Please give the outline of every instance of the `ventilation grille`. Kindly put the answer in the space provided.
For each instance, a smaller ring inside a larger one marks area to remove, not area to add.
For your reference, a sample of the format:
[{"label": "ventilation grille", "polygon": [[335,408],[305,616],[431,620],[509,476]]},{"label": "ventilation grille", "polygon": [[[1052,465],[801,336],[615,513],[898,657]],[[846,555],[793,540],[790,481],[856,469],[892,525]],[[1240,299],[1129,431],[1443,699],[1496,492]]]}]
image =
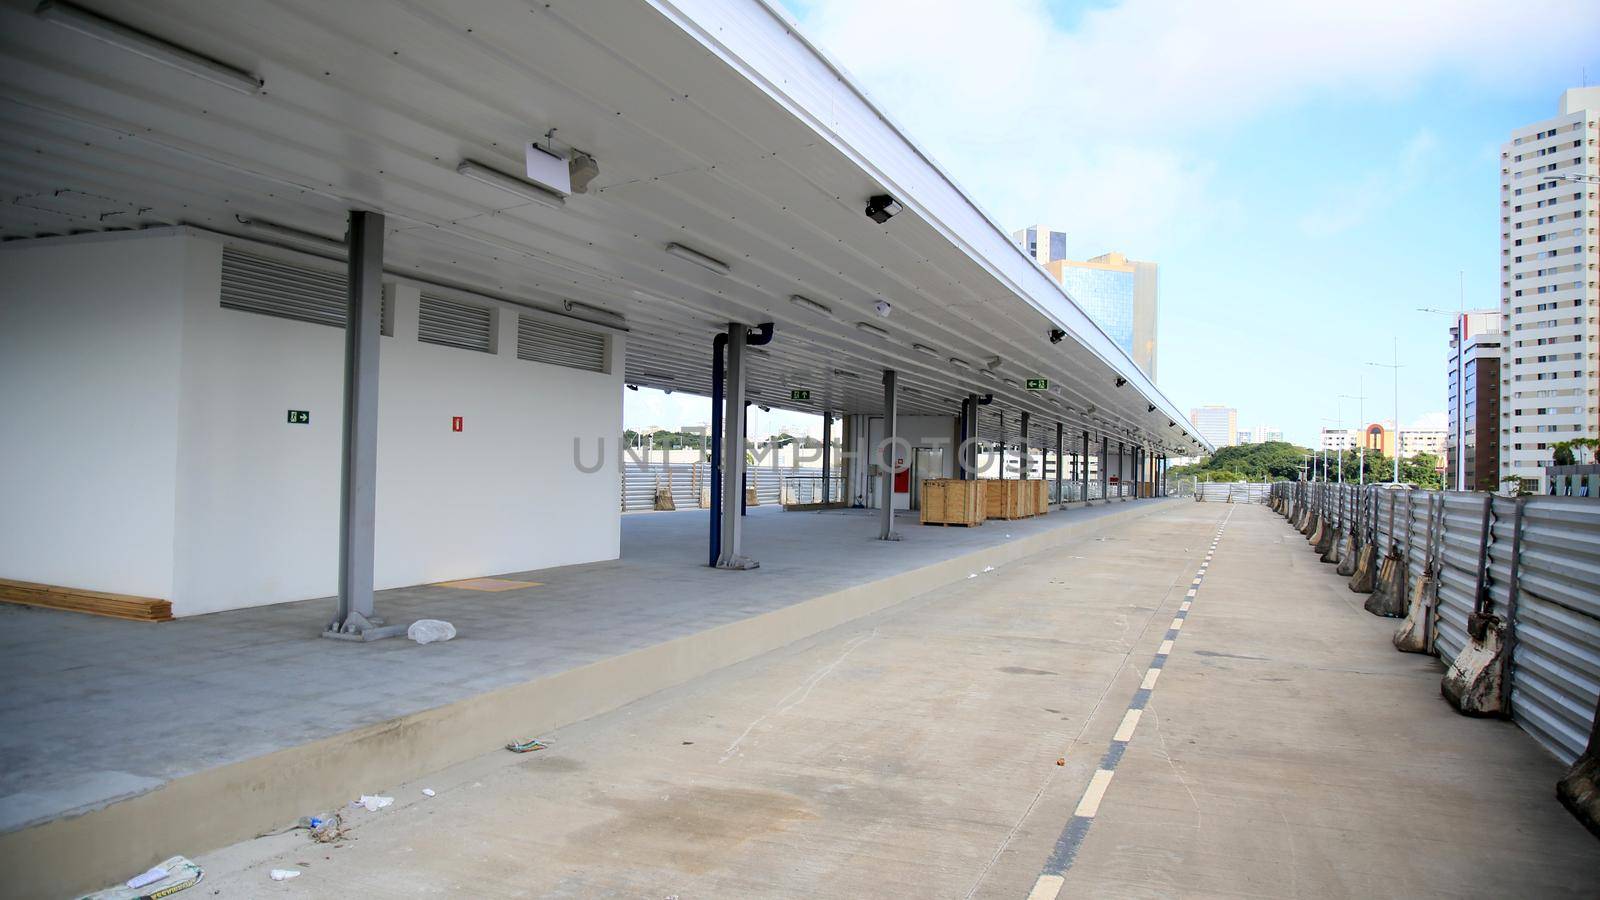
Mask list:
[{"label": "ventilation grille", "polygon": [[[222,258],[220,304],[223,308],[342,328],[346,318],[347,276],[249,253],[231,248],[224,248]],[[392,314],[389,295],[384,292],[381,310],[381,334],[392,335]]]},{"label": "ventilation grille", "polygon": [[605,372],[605,339],[603,335],[571,328],[526,316],[518,316],[517,355],[520,359],[600,373]]},{"label": "ventilation grille", "polygon": [[492,341],[493,310],[487,307],[470,304],[423,293],[420,302],[418,325],[418,340],[422,342],[484,352],[493,352]]}]

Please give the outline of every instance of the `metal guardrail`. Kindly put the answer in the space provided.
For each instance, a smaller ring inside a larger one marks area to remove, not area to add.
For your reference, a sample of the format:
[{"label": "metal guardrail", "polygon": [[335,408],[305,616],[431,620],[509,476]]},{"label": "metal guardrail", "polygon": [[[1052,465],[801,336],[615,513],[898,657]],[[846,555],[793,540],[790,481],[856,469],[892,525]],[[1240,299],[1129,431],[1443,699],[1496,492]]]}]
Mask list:
[{"label": "metal guardrail", "polygon": [[1269,497],[1272,484],[1267,482],[1259,483],[1197,482],[1194,486],[1194,495],[1199,502],[1265,503]]},{"label": "metal guardrail", "polygon": [[[1517,498],[1474,492],[1439,492],[1387,486],[1284,482],[1272,486],[1272,496],[1312,506],[1337,526],[1355,526],[1364,541],[1376,541],[1380,555],[1393,547],[1405,562],[1405,596],[1425,573],[1433,554],[1434,594],[1428,606],[1432,653],[1448,663],[1469,646],[1468,620],[1477,610],[1503,623],[1505,644],[1510,648],[1505,703],[1511,719],[1567,764],[1584,752],[1594,719],[1600,687],[1600,502],[1575,497],[1541,496]],[[1480,582],[1479,555],[1486,561]]]},{"label": "metal guardrail", "polygon": [[[654,510],[657,488],[669,488],[675,506],[678,510],[700,508],[710,474],[710,464],[701,462],[665,464],[661,463],[646,464],[629,460],[622,466],[621,491],[621,509],[625,512]],[[786,482],[792,479],[815,481],[820,503],[820,469],[792,468],[777,469],[751,466],[746,468],[747,484],[754,486],[759,503],[776,505],[782,502]],[[843,490],[842,475],[833,474],[833,497],[838,500]]]}]

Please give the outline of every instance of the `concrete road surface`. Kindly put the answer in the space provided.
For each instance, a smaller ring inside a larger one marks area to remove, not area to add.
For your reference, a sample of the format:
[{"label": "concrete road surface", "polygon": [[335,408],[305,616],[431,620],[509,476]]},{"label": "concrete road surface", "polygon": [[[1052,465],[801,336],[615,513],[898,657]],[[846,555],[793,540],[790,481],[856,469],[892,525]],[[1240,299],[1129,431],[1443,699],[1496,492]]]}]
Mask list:
[{"label": "concrete road surface", "polygon": [[[1047,555],[1029,558],[545,737],[550,749],[521,756],[499,750],[411,785],[350,785],[350,794],[391,794],[396,805],[374,813],[346,810],[350,835],[338,845],[313,843],[300,832],[248,842],[204,857],[208,872],[196,895],[228,897],[436,896],[690,898],[715,897],[1479,897],[1600,895],[1600,847],[1552,797],[1562,766],[1511,724],[1458,717],[1438,698],[1439,662],[1392,650],[1392,620],[1375,619],[1283,521],[1260,506],[1176,502],[1166,510]],[[291,881],[271,882],[272,868],[299,870]]]}]

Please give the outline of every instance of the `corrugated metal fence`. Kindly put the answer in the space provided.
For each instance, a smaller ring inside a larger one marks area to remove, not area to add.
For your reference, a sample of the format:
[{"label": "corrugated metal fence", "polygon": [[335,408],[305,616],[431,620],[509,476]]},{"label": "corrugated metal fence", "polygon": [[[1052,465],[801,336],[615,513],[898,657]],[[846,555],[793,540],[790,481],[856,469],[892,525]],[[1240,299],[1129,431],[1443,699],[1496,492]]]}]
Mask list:
[{"label": "corrugated metal fence", "polygon": [[[1564,762],[1570,763],[1585,749],[1600,693],[1600,503],[1592,499],[1546,496],[1515,498],[1475,492],[1437,492],[1375,486],[1279,483],[1271,492],[1289,503],[1307,503],[1337,525],[1351,524],[1365,540],[1376,541],[1380,555],[1392,548],[1406,561],[1406,590],[1432,566],[1436,588],[1428,624],[1434,654],[1451,661],[1469,644],[1468,617],[1478,609],[1504,622],[1506,644],[1511,648],[1508,703],[1511,718]],[[1480,553],[1485,560],[1480,579]]]}]

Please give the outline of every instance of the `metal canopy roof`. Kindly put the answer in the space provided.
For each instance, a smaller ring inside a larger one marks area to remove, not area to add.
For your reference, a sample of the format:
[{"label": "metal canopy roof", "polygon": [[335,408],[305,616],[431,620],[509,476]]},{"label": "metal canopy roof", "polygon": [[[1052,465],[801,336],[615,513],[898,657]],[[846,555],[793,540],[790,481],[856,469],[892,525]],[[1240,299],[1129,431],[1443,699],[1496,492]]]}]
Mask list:
[{"label": "metal canopy roof", "polygon": [[[782,16],[756,0],[525,2],[482,0],[436,8],[419,0],[276,0],[245,5],[179,0],[90,0],[83,8],[260,78],[259,93],[239,92],[43,19],[28,7],[0,7],[0,191],[0,236],[11,238],[180,223],[261,240],[240,219],[282,225],[339,240],[350,208],[385,212],[387,269],[556,312],[575,300],[571,314],[628,330],[627,382],[708,394],[711,337],[731,322],[777,322],[776,340],[751,357],[753,402],[812,412],[880,412],[882,368],[899,370],[903,414],[953,415],[966,393],[993,393],[1012,441],[1020,410],[1032,412],[1037,446],[1056,422],[1180,453],[1194,452],[1186,420],[1066,294]],[[552,130],[554,148],[592,153],[601,168],[589,191],[554,209],[457,174],[464,159],[519,174],[524,144]],[[868,196],[888,192],[907,208],[881,226],[863,214]],[[665,252],[674,242],[727,263],[726,276]],[[829,316],[789,301],[796,293],[832,310]],[[984,415],[984,438],[999,439],[998,415]],[[1050,378],[1050,392],[1028,392],[1023,381]],[[810,402],[790,401],[790,388],[811,390]],[[878,300],[893,305],[886,319],[872,311]],[[887,331],[885,338],[856,327],[861,321]]]}]

